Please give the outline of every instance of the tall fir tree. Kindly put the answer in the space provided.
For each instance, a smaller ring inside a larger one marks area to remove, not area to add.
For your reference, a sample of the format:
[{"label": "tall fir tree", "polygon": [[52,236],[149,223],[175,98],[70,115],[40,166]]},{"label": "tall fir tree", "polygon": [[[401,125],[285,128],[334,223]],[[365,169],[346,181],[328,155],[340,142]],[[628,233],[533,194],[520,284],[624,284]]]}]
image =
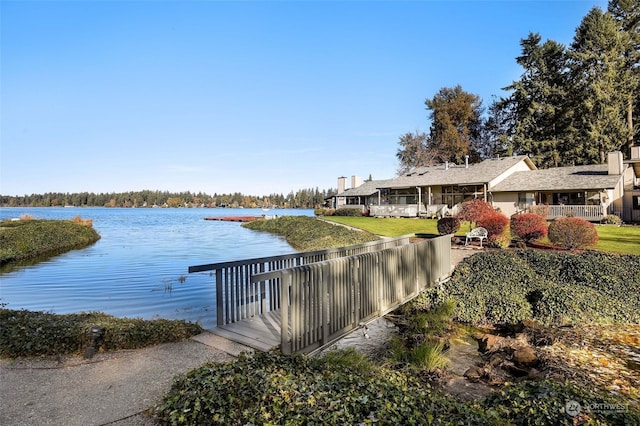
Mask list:
[{"label": "tall fir tree", "polygon": [[632,74],[625,57],[629,41],[628,34],[619,30],[619,26],[612,15],[594,7],[585,17],[577,29],[569,52],[572,81],[572,98],[576,115],[576,140],[580,140],[579,153],[581,163],[602,163],[606,161],[607,152],[623,148],[628,143],[629,131],[627,124],[627,108],[631,86]]},{"label": "tall fir tree", "polygon": [[524,69],[520,79],[504,89],[513,91],[510,98],[504,101],[502,109],[510,108],[514,124],[513,131],[513,145],[514,153],[529,155],[538,167],[555,167],[575,162],[576,153],[572,152],[572,142],[569,136],[571,127],[571,109],[567,107],[568,87],[568,66],[565,46],[549,39],[541,44],[541,35],[531,32],[527,38],[521,40],[522,54],[515,60]]},{"label": "tall fir tree", "polygon": [[629,133],[627,139],[627,150],[631,148],[634,144],[634,139],[638,145],[637,136],[639,132],[638,118],[640,115],[640,0],[610,0],[608,7],[608,12],[612,15],[619,25],[619,30],[627,34],[628,40],[623,54],[626,60],[626,66],[630,73],[630,78],[626,83],[628,88],[627,111],[627,126]]}]

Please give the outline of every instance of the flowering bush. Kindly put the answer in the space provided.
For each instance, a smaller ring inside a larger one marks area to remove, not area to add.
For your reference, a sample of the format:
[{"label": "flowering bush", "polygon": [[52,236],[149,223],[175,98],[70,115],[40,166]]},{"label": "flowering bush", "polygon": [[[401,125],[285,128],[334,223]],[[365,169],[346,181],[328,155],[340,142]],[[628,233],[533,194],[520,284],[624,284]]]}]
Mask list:
[{"label": "flowering bush", "polygon": [[511,217],[510,228],[512,236],[520,238],[527,242],[539,240],[547,236],[548,231],[548,227],[545,217],[531,213],[523,213]]},{"label": "flowering bush", "polygon": [[581,218],[569,217],[564,218],[559,218],[553,221],[549,226],[549,239],[552,243],[563,247],[567,249],[574,249],[585,248],[596,245],[598,241],[598,235],[595,226],[591,223]]},{"label": "flowering bush", "polygon": [[437,229],[440,235],[444,235],[453,234],[459,230],[460,226],[460,220],[456,217],[444,217],[439,219],[437,223]]},{"label": "flowering bush", "polygon": [[490,243],[501,239],[507,228],[509,224],[509,219],[504,215],[500,213],[496,212],[492,210],[490,213],[486,213],[476,221],[478,227],[484,227],[488,232],[488,240]]}]

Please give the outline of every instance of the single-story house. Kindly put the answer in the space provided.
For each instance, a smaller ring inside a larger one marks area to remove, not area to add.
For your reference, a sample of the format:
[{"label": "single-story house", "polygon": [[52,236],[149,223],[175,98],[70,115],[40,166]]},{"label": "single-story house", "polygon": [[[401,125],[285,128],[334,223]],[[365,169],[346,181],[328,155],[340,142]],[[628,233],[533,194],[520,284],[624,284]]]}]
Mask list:
[{"label": "single-story house", "polygon": [[492,188],[494,205],[509,211],[512,205],[517,212],[529,209],[533,206],[546,206],[543,210],[550,219],[569,215],[573,215],[587,219],[597,221],[607,214],[614,214],[623,217],[623,197],[625,188],[633,189],[635,175],[633,169],[624,165],[621,152],[609,153],[608,164],[601,164],[544,169],[527,172],[515,172]]},{"label": "single-story house", "polygon": [[[488,202],[508,216],[540,205],[549,206],[538,211],[545,211],[549,219],[570,214],[592,220],[600,220],[605,214],[617,214],[627,221],[640,220],[640,197],[625,197],[625,191],[632,194],[637,184],[637,177],[632,166],[622,161],[622,153],[609,153],[608,164],[544,169],[538,169],[527,156],[519,156],[488,159],[476,164],[457,165],[448,163],[418,168],[392,179],[367,181],[357,186],[357,178],[352,178],[352,188],[344,189],[345,177],[333,202],[334,207],[359,207],[376,217],[412,217],[437,216],[456,213],[457,206],[464,201],[479,198]],[[638,166],[640,166],[640,148],[631,152],[638,157]],[[638,201],[639,206],[635,211],[631,206],[633,200]]]}]

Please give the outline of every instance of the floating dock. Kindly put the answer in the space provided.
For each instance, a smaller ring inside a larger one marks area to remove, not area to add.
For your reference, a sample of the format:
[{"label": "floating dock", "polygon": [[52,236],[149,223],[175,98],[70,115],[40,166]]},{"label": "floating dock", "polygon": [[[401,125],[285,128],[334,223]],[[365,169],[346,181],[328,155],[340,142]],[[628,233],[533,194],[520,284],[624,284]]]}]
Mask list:
[{"label": "floating dock", "polygon": [[203,219],[208,220],[221,221],[242,222],[248,222],[262,219],[265,217],[261,216],[216,216],[212,217],[206,217]]}]

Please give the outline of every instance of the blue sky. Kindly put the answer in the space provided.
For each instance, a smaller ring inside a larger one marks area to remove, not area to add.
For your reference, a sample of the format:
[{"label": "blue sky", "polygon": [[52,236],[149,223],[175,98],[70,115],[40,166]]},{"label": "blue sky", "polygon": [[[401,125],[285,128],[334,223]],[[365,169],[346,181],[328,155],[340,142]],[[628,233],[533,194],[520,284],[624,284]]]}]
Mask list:
[{"label": "blue sky", "polygon": [[485,106],[522,72],[514,60],[520,53],[519,41],[531,32],[570,45],[576,27],[594,5],[606,10],[607,2],[598,0],[508,1],[179,1],[0,1],[0,194],[15,195],[50,192],[120,192],[143,189],[216,193],[240,192],[252,195],[284,194],[304,188],[335,189],[338,175],[380,179],[394,177],[398,165],[395,155],[401,134],[430,127],[424,103],[442,88],[460,84],[465,91],[480,95]]}]

